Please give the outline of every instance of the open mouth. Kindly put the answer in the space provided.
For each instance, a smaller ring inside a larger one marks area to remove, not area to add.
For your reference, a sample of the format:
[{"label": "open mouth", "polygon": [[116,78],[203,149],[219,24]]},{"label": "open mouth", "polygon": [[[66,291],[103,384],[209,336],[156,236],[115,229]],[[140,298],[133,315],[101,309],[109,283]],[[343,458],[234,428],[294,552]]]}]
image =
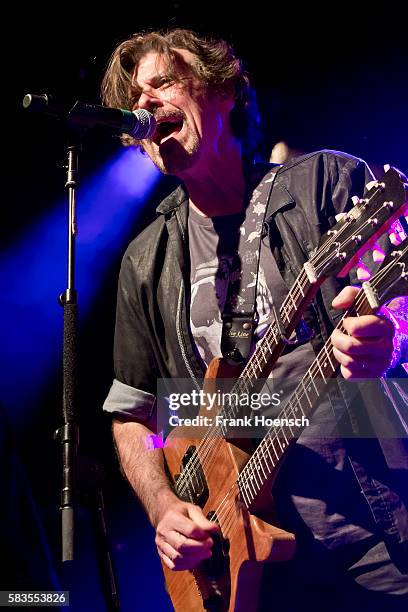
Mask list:
[{"label": "open mouth", "polygon": [[154,142],[159,145],[161,144],[170,137],[179,132],[180,132],[183,126],[183,118],[168,118],[159,122],[158,122],[153,139]]}]

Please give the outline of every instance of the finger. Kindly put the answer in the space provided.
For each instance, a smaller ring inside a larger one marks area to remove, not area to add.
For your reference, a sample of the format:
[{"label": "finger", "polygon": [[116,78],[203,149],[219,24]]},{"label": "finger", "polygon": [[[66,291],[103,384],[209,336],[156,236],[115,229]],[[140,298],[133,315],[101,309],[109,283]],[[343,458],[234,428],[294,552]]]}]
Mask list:
[{"label": "finger", "polygon": [[163,559],[168,567],[176,571],[186,569],[190,569],[195,567],[202,561],[211,557],[212,554],[211,549],[205,549],[197,551],[193,554],[184,555],[174,549],[168,544],[164,542],[157,546],[160,555]]},{"label": "finger", "polygon": [[175,564],[173,560],[177,557],[177,553],[168,545],[165,544],[167,543],[163,543],[159,546],[157,546],[157,549],[160,556],[163,560],[167,567],[171,569],[175,569]]},{"label": "finger", "polygon": [[384,372],[377,372],[379,371],[374,372],[368,368],[360,366],[361,367],[348,367],[341,365],[341,373],[343,377],[348,380],[355,379],[367,379],[376,378]]},{"label": "finger", "polygon": [[335,329],[332,334],[331,338],[331,342],[333,346],[344,354],[355,357],[365,357],[369,359],[374,356],[377,358],[382,355],[387,356],[392,352],[393,348],[392,338],[385,339],[382,337],[372,337],[359,338],[343,333],[340,329]]},{"label": "finger", "polygon": [[355,359],[352,357],[344,353],[335,347],[333,347],[333,355],[337,362],[339,364],[348,368],[350,367],[352,368],[355,363]]},{"label": "finger", "polygon": [[[166,516],[165,520],[157,526],[157,531],[163,535],[169,531],[173,530],[178,532],[189,538],[201,540],[204,540],[208,538],[208,531],[200,527],[197,520],[193,520],[185,515],[191,511],[187,506],[180,510],[169,512]],[[199,508],[199,512],[205,519],[202,514]]]},{"label": "finger", "polygon": [[161,551],[157,551],[159,552],[159,555],[165,564],[169,569],[174,569],[175,567],[174,563],[163,553]]},{"label": "finger", "polygon": [[376,338],[381,339],[384,341],[392,341],[394,330],[393,324],[388,320],[383,317],[375,315],[363,315],[359,317],[346,317],[343,321],[343,326],[346,332],[356,338]]},{"label": "finger", "polygon": [[174,531],[169,531],[164,537],[166,542],[171,545],[174,549],[182,554],[185,553],[198,551],[204,549],[208,549],[212,547],[213,543],[212,538],[208,537],[204,540],[200,540],[189,538],[178,532]]},{"label": "finger", "polygon": [[208,531],[215,532],[219,531],[217,523],[209,521],[204,515],[200,508],[196,506],[190,505],[188,510],[190,518],[202,529]]},{"label": "finger", "polygon": [[333,355],[338,363],[341,365],[341,371],[344,378],[376,378],[384,373],[389,366],[390,360],[386,357],[378,358],[373,356],[364,358],[354,358],[339,351],[335,348],[333,348]]},{"label": "finger", "polygon": [[360,288],[351,286],[346,286],[348,287],[343,288],[341,292],[336,296],[332,302],[333,308],[343,309],[348,308],[352,305],[354,301],[356,296],[360,290]]},{"label": "finger", "polygon": [[338,363],[353,370],[362,369],[370,370],[370,372],[375,373],[381,372],[388,367],[387,366],[390,360],[388,354],[376,355],[378,354],[362,356],[351,356],[333,347],[333,355]]}]

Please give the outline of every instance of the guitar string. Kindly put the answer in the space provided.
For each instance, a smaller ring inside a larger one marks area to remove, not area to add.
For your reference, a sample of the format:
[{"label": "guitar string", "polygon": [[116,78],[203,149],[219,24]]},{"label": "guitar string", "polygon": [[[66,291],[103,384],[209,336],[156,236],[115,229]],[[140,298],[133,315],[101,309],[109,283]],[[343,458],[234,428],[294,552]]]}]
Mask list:
[{"label": "guitar string", "polygon": [[[286,435],[282,427],[280,429],[274,428],[274,435],[272,438],[272,430],[268,431],[263,441],[258,447],[240,474],[243,483],[246,484],[256,476],[254,469],[251,465],[257,461],[261,465],[262,471],[262,456],[264,459],[266,465],[267,463],[265,459],[267,454],[270,456],[269,450],[271,446],[277,455],[274,442],[277,440],[280,446],[279,434],[282,433],[287,443]],[[327,343],[319,354],[315,362],[302,380],[301,384],[305,391],[305,383],[309,377],[316,388],[314,381],[316,372],[320,369],[323,374],[320,364],[322,360],[326,360],[327,365],[326,355],[329,360],[333,373],[334,369],[330,359],[329,350],[333,359],[332,347],[327,348]],[[379,284],[389,272],[390,267],[394,266],[401,265],[405,268],[405,263],[401,264],[401,260],[408,251],[408,246],[404,251],[400,252],[400,257],[394,263],[392,262],[382,269],[381,271],[371,283],[373,287]],[[302,412],[303,412],[299,396],[303,399],[306,393],[299,393],[299,385],[282,411],[279,416],[288,416],[287,411],[289,406],[293,415],[293,407],[294,397],[296,397]],[[342,327],[344,316],[343,318],[337,327]],[[292,436],[291,426],[288,426]],[[356,308],[360,305],[356,301]],[[310,392],[310,382],[309,384],[309,394]],[[320,392],[316,390],[318,396]],[[260,471],[257,469],[258,475]]]}]

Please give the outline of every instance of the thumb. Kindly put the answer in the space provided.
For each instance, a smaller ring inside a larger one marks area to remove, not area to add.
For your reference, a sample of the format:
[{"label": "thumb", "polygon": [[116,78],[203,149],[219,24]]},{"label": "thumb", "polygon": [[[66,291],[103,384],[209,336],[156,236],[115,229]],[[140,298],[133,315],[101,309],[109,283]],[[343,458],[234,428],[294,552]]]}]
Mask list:
[{"label": "thumb", "polygon": [[217,523],[209,521],[204,515],[201,509],[197,506],[191,505],[188,509],[189,518],[195,522],[197,526],[204,530],[209,531],[214,531],[212,532],[218,531],[218,527]]},{"label": "thumb", "polygon": [[336,296],[332,302],[332,306],[337,309],[342,309],[349,308],[353,303],[356,296],[360,289],[359,287],[348,286],[343,288],[341,292]]}]

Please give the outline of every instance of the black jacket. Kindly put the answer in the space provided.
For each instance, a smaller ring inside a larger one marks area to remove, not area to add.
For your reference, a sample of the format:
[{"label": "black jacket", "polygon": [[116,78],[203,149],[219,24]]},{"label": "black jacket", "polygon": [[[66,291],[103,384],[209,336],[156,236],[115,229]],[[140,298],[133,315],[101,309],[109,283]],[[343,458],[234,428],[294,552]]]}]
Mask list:
[{"label": "black jacket", "polygon": [[[187,230],[188,200],[185,190],[180,186],[157,207],[158,218],[130,244],[123,259],[119,283],[114,357],[116,378],[127,385],[154,394],[157,377],[203,377],[203,372],[193,349],[188,322],[190,282],[189,253]],[[305,261],[318,244],[321,236],[335,221],[335,214],[349,208],[351,195],[363,195],[364,185],[373,178],[364,162],[342,153],[323,151],[304,156],[292,161],[280,169],[274,183],[265,219],[267,224],[274,254],[287,285],[291,286]],[[333,327],[333,322],[340,314],[331,307],[332,300],[346,281],[330,278],[323,286],[310,311],[310,316],[317,319],[315,345],[327,339]]]}]

